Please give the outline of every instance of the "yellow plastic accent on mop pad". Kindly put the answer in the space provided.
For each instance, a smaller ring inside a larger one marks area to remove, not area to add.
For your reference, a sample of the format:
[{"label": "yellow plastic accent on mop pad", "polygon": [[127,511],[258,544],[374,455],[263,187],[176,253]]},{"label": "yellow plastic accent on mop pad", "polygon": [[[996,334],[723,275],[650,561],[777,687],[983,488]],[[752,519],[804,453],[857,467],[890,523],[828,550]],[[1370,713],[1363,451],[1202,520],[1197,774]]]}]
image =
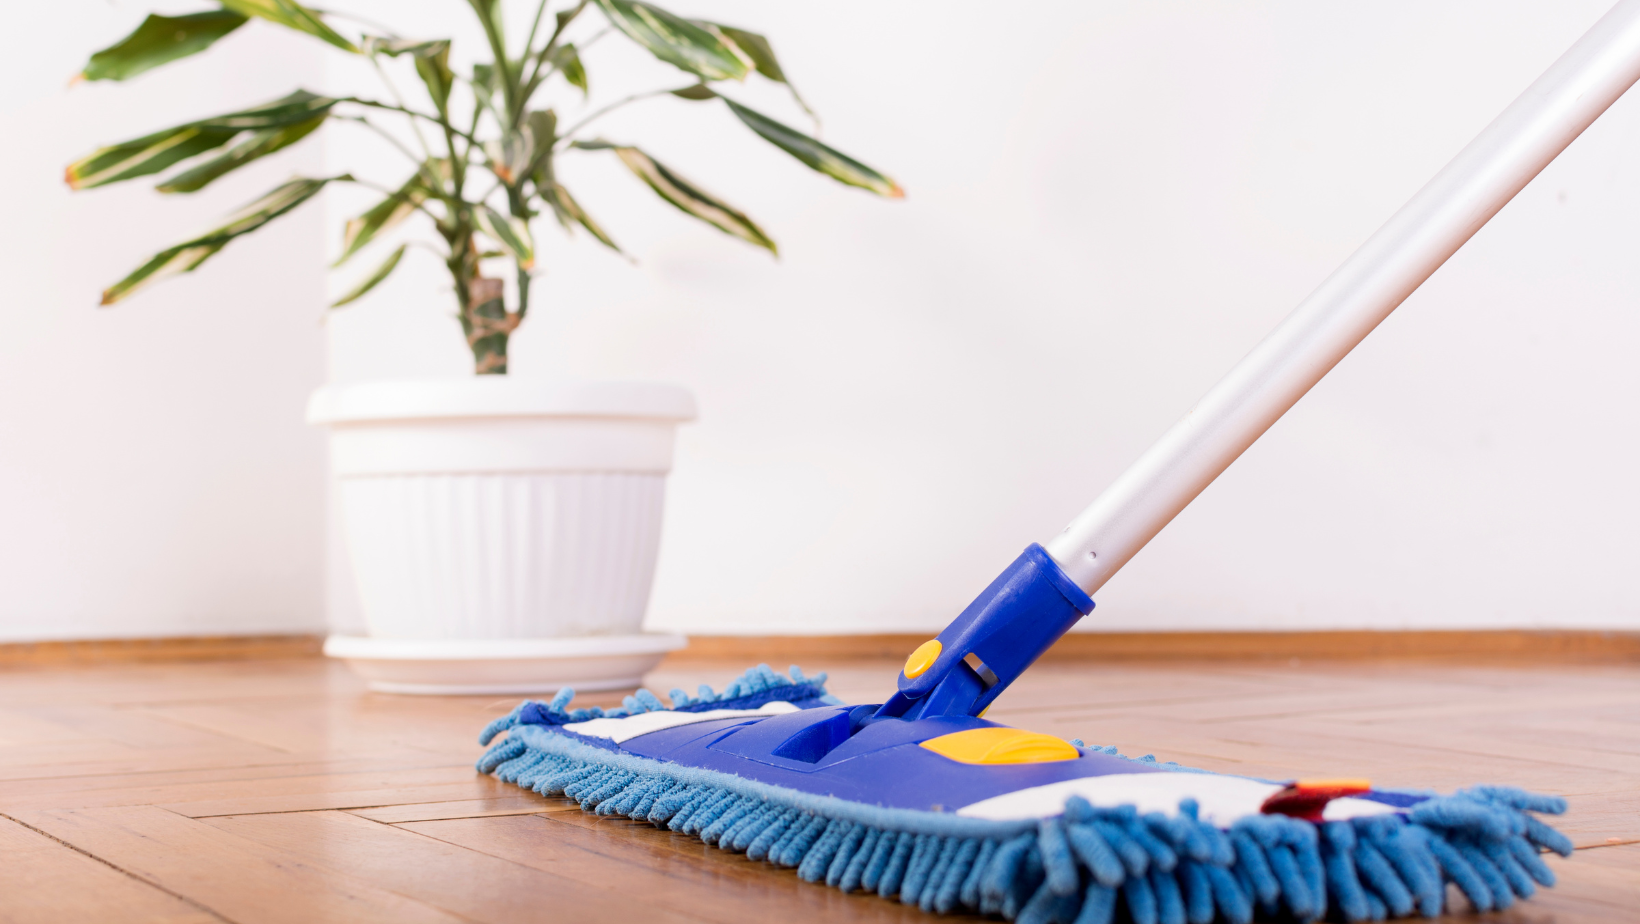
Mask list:
[{"label": "yellow plastic accent on mop pad", "polygon": [[925,673],[934,663],[938,658],[942,650],[942,644],[936,639],[925,642],[912,652],[904,665],[904,673],[907,678],[913,679]]},{"label": "yellow plastic accent on mop pad", "polygon": [[1048,762],[1075,759],[1081,755],[1078,749],[1062,739],[1045,734],[1004,727],[987,727],[952,733],[922,742],[920,746],[958,762],[973,764],[1015,764]]}]

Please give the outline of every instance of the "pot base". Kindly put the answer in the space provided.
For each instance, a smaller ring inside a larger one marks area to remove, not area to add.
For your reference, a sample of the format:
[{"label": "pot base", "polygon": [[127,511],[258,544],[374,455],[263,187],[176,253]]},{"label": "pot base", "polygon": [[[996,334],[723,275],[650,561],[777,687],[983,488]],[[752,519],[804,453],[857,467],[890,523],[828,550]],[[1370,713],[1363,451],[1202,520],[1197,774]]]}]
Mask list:
[{"label": "pot base", "polygon": [[551,693],[565,687],[588,692],[639,687],[643,678],[668,652],[686,647],[688,639],[679,635],[653,633],[636,635],[551,638],[461,639],[398,639],[332,635],[324,642],[324,655],[345,661],[374,691],[405,694],[434,695]]}]

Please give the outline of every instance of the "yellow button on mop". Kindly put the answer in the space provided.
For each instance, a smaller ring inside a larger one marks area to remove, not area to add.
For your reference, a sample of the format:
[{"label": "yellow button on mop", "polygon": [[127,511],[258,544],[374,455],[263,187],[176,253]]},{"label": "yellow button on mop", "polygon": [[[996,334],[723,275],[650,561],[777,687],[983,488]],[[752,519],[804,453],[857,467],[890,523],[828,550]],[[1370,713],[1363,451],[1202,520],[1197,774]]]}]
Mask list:
[{"label": "yellow button on mop", "polygon": [[920,676],[924,673],[935,663],[942,651],[942,645],[936,638],[923,643],[911,653],[906,662],[903,671],[906,678],[915,678]]},{"label": "yellow button on mop", "polygon": [[952,733],[922,742],[920,746],[958,762],[973,764],[1013,764],[1038,763],[1076,759],[1081,755],[1077,748],[1060,738],[1040,733],[1005,727],[986,727]]}]

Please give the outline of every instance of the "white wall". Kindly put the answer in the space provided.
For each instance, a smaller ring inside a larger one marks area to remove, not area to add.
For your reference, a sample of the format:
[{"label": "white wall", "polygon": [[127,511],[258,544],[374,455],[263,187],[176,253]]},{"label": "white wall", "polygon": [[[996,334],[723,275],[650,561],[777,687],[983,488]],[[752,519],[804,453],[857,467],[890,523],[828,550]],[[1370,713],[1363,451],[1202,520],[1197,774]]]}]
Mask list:
[{"label": "white wall", "polygon": [[[618,168],[590,156],[561,168],[580,198],[640,260],[630,269],[584,240],[545,246],[542,306],[515,340],[518,374],[651,378],[696,388],[704,414],[682,437],[651,624],[700,632],[845,632],[935,629],[1030,541],[1049,538],[1600,14],[1605,2],[1204,3],[1129,3],[942,4],[694,2],[688,11],[766,30],[838,145],[898,177],[911,196],[895,204],[827,184],[751,138],[720,111],[664,99],[605,123],[609,137],[642,140],[672,165],[759,217],[784,247],[779,263],[657,205]],[[1640,99],[1626,98],[1105,589],[1087,629],[1560,626],[1640,628],[1640,588],[1628,576],[1640,544],[1640,417],[1640,311]],[[458,373],[466,364],[430,259],[331,329],[334,377]],[[644,63],[611,43],[586,56],[595,89],[611,95],[673,79],[660,67],[626,79],[615,68]],[[754,85],[744,92],[784,117],[792,108]]]},{"label": "white wall", "polygon": [[68,1],[8,7],[8,48],[0,63],[1,176],[5,177],[5,220],[0,223],[0,283],[4,291],[0,339],[0,640],[318,631],[323,625],[323,441],[300,422],[304,395],[323,379],[321,209],[315,206],[225,250],[194,275],[174,279],[107,310],[97,308],[99,292],[158,250],[211,226],[220,216],[290,176],[320,167],[319,148],[287,152],[190,196],[163,197],[142,182],[71,194],[61,180],[65,164],[97,147],[183,121],[266,101],[318,76],[322,54],[311,43],[271,28],[245,28],[199,59],[119,84],[65,85],[91,52],[119,38],[142,20],[142,4]]},{"label": "white wall", "polygon": [[[1028,542],[1049,538],[1603,11],[1604,1],[1331,2],[786,3],[672,0],[677,10],[767,31],[836,145],[896,176],[911,196],[891,203],[828,183],[754,139],[720,109],[661,99],[607,120],[607,136],[640,141],[672,166],[755,215],[783,245],[780,262],[674,213],[606,159],[564,160],[565,181],[639,261],[633,268],[584,239],[564,243],[544,223],[540,302],[514,343],[515,371],[524,375],[646,378],[690,384],[704,412],[682,435],[651,625],[700,632],[856,632],[937,629]],[[1549,626],[1640,628],[1640,589],[1629,577],[1640,544],[1639,395],[1640,98],[1618,105],[1102,591],[1088,629]],[[137,190],[67,196],[43,180],[38,207],[98,240],[96,273],[69,260],[32,298],[44,317],[125,324],[87,380],[37,407],[14,396],[61,369],[37,358],[25,377],[13,356],[88,343],[79,328],[55,328],[21,349],[17,325],[45,323],[17,308],[5,344],[4,564],[32,554],[21,600],[39,612],[65,590],[156,612],[165,594],[110,582],[110,571],[159,572],[208,600],[221,631],[254,623],[247,613],[301,609],[272,593],[317,595],[311,570],[283,582],[245,573],[277,562],[311,569],[319,536],[315,444],[297,421],[312,367],[315,266],[337,231],[307,216],[114,313],[89,310],[97,283],[216,209],[166,201],[140,235],[97,231],[102,214],[67,212],[96,196],[148,205]],[[438,266],[418,253],[381,290],[328,325],[332,380],[462,374],[467,365]],[[234,540],[168,550],[141,543],[192,485],[278,451],[278,502],[224,489],[235,515],[197,514],[196,538],[234,523]],[[118,456],[172,452],[170,492],[80,483],[106,469],[92,447],[127,432]],[[683,82],[610,38],[586,55],[596,94]],[[182,330],[256,346],[219,362],[205,390],[167,358]],[[449,3],[346,3],[424,36],[448,35]],[[389,154],[343,131],[326,136],[328,162],[386,180],[398,176]],[[209,440],[208,413],[170,410],[183,397],[211,407],[260,407],[230,441]],[[87,144],[155,121],[133,111],[119,131],[78,135],[38,161],[48,173]],[[15,530],[16,468],[59,500],[33,503]],[[36,537],[61,522],[70,534],[97,536],[98,558]],[[231,459],[155,448],[168,430],[195,434],[195,443]],[[796,121],[778,92],[751,85],[740,98]],[[63,136],[90,130],[43,95],[35,118],[61,120]],[[14,431],[66,440],[12,461]],[[258,561],[227,546],[272,532]],[[341,624],[352,622],[345,580],[330,601]],[[364,79],[331,58],[331,87]],[[334,220],[360,204],[338,196],[329,205]],[[276,302],[223,313],[229,298]],[[289,268],[254,282],[262,260]]]}]

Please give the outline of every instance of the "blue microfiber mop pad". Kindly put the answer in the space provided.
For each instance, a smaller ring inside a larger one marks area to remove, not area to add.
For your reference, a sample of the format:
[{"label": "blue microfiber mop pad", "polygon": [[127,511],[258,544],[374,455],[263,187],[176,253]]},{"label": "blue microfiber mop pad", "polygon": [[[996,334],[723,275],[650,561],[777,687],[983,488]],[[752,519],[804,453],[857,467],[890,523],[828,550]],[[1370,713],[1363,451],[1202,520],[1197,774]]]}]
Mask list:
[{"label": "blue microfiber mop pad", "polygon": [[1503,787],[1477,787],[1450,795],[1374,790],[1328,802],[1319,823],[1259,810],[1282,783],[1216,774],[1073,742],[1046,756],[1015,753],[1018,762],[985,762],[939,743],[978,731],[1040,743],[1043,738],[978,719],[946,717],[858,726],[862,707],[848,708],[825,692],[825,675],[807,679],[795,666],[786,678],[760,664],[718,694],[704,686],[694,698],[675,689],[670,707],[645,689],[627,698],[620,709],[568,709],[574,693],[566,689],[547,703],[527,702],[483,730],[481,744],[507,733],[478,763],[479,770],[540,793],[576,799],[584,809],[643,820],[797,871],[800,878],[850,891],[867,890],[936,912],[981,912],[1032,924],[1208,924],[1216,920],[1372,920],[1443,912],[1446,882],[1455,883],[1477,911],[1500,910],[1554,882],[1540,850],[1570,855],[1571,841],[1532,815],[1564,812],[1564,800]]}]

